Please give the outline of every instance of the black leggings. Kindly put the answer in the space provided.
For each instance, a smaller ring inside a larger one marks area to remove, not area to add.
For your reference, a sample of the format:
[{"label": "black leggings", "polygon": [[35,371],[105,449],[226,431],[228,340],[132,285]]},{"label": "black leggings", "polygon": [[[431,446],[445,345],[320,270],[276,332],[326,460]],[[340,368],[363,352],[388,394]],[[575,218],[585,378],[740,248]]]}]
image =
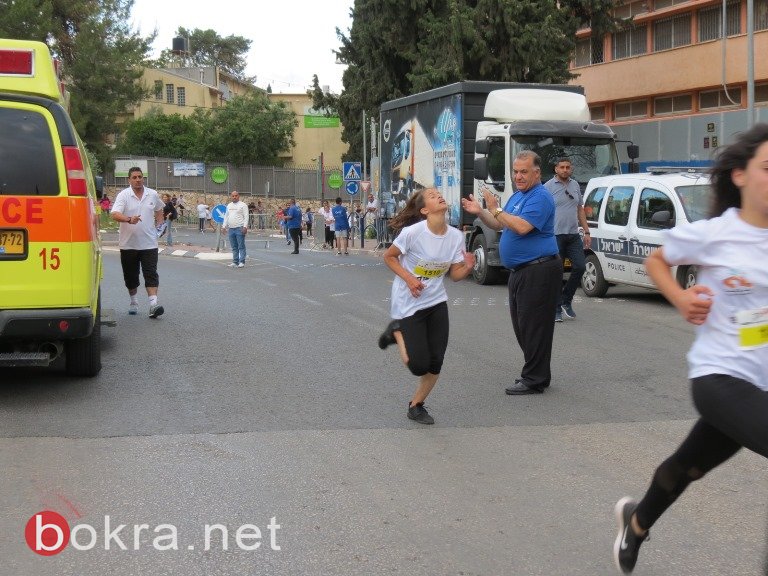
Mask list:
[{"label": "black leggings", "polygon": [[690,483],[701,478],[708,472],[727,460],[744,447],[768,458],[768,393],[748,382],[728,375],[714,374],[691,379],[694,403],[701,416],[677,451],[657,468],[648,491],[636,509],[637,522],[644,529],[650,529],[668,507],[679,497]]},{"label": "black leggings", "polygon": [[419,376],[440,373],[448,343],[449,329],[448,310],[446,302],[441,302],[431,307],[418,311],[411,316],[399,320],[400,328],[404,341],[409,360],[408,367],[412,374]]}]

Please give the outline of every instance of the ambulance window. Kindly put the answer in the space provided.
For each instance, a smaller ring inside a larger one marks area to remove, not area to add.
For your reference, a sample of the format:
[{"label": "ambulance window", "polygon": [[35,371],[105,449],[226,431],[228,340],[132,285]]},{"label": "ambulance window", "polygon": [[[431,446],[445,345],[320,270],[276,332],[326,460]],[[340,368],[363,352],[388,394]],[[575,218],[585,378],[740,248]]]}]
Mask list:
[{"label": "ambulance window", "polygon": [[59,185],[56,160],[51,134],[44,116],[35,112],[8,108],[0,108],[0,195],[49,195],[54,196],[59,194]]}]

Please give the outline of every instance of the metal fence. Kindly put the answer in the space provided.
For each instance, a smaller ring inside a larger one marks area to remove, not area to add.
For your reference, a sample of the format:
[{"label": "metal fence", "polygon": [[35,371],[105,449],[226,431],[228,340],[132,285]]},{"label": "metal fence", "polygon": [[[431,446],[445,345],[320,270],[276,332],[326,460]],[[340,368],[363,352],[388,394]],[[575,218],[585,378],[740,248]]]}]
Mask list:
[{"label": "metal fence", "polygon": [[[173,164],[186,160],[134,156],[130,157],[119,157],[118,160],[141,160],[147,163],[146,183],[150,187],[158,190],[211,195],[227,195],[231,190],[236,190],[242,194],[266,198],[275,197],[281,198],[294,197],[298,199],[315,199],[337,197],[338,190],[329,189],[327,182],[323,185],[319,168],[315,166],[286,168],[271,166],[259,166],[253,165],[239,166],[223,163],[205,163],[205,175],[197,176],[174,176]],[[129,186],[127,177],[117,177],[113,173],[105,175],[105,185],[119,189]],[[211,174],[215,168],[225,168],[228,176],[225,182],[220,184],[212,181]],[[323,180],[333,171],[340,171],[340,167],[325,165],[323,169]]]}]

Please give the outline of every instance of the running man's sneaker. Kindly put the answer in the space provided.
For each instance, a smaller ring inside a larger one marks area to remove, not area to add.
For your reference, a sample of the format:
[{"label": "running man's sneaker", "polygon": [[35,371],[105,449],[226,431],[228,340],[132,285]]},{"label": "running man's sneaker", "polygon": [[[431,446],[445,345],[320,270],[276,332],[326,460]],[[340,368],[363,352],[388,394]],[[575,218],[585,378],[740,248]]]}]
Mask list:
[{"label": "running man's sneaker", "polygon": [[244,263],[240,263],[236,266],[239,268],[243,268],[244,267]]},{"label": "running man's sneaker", "polygon": [[563,322],[562,312],[559,309],[557,312],[556,310],[555,321],[556,322]]},{"label": "running man's sneaker", "polygon": [[407,416],[410,419],[416,422],[429,425],[434,424],[434,420],[432,416],[430,416],[423,404],[424,403],[419,403],[415,405],[409,405]]},{"label": "running man's sneaker", "polygon": [[227,265],[229,266],[228,267],[234,268],[238,266],[238,264],[236,263],[231,263]]},{"label": "running man's sneaker", "polygon": [[569,302],[568,304],[564,304],[561,306],[562,310],[562,314],[567,318],[570,319],[574,319],[576,318],[576,314],[573,309],[571,304]]},{"label": "running man's sneaker", "polygon": [[149,317],[154,319],[158,317],[164,313],[164,309],[163,306],[159,305],[155,305],[150,307]]},{"label": "running man's sneaker", "polygon": [[137,315],[138,313],[138,304],[130,304],[129,307],[128,314],[131,315]]},{"label": "running man's sneaker", "polygon": [[635,567],[642,542],[649,539],[649,531],[642,538],[636,535],[630,524],[630,520],[638,505],[637,501],[629,497],[624,497],[617,502],[614,510],[618,525],[618,533],[614,544],[613,551],[614,561],[616,566],[622,573],[627,574],[631,573]]}]

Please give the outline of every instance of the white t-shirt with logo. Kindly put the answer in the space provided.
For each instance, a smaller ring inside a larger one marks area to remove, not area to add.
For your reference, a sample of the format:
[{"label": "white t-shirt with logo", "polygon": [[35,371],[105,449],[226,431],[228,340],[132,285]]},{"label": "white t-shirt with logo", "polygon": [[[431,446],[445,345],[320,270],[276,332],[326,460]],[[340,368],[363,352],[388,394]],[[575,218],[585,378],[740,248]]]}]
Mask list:
[{"label": "white t-shirt with logo", "polygon": [[447,295],[444,285],[444,277],[453,263],[463,263],[464,235],[456,229],[449,226],[445,235],[436,235],[428,229],[426,219],[414,224],[403,228],[393,243],[402,253],[399,259],[402,266],[419,278],[425,286],[419,297],[414,297],[403,279],[396,275],[392,286],[391,299],[391,315],[394,320],[411,316],[419,310],[425,309],[447,300]]},{"label": "white t-shirt with logo", "polygon": [[761,389],[768,391],[768,267],[765,260],[768,255],[768,229],[755,227],[741,220],[738,209],[730,208],[722,216],[676,227],[667,232],[663,245],[665,259],[672,265],[691,264],[698,266],[697,283],[711,289],[713,303],[705,323],[697,328],[696,339],[687,356],[690,378],[716,373],[729,375],[749,381]]},{"label": "white t-shirt with logo", "polygon": [[135,224],[121,222],[119,229],[119,248],[127,250],[146,250],[158,248],[155,214],[163,210],[164,204],[156,191],[145,186],[140,200],[131,187],[125,188],[117,195],[111,211],[120,213],[126,216],[140,216],[140,221]]}]

